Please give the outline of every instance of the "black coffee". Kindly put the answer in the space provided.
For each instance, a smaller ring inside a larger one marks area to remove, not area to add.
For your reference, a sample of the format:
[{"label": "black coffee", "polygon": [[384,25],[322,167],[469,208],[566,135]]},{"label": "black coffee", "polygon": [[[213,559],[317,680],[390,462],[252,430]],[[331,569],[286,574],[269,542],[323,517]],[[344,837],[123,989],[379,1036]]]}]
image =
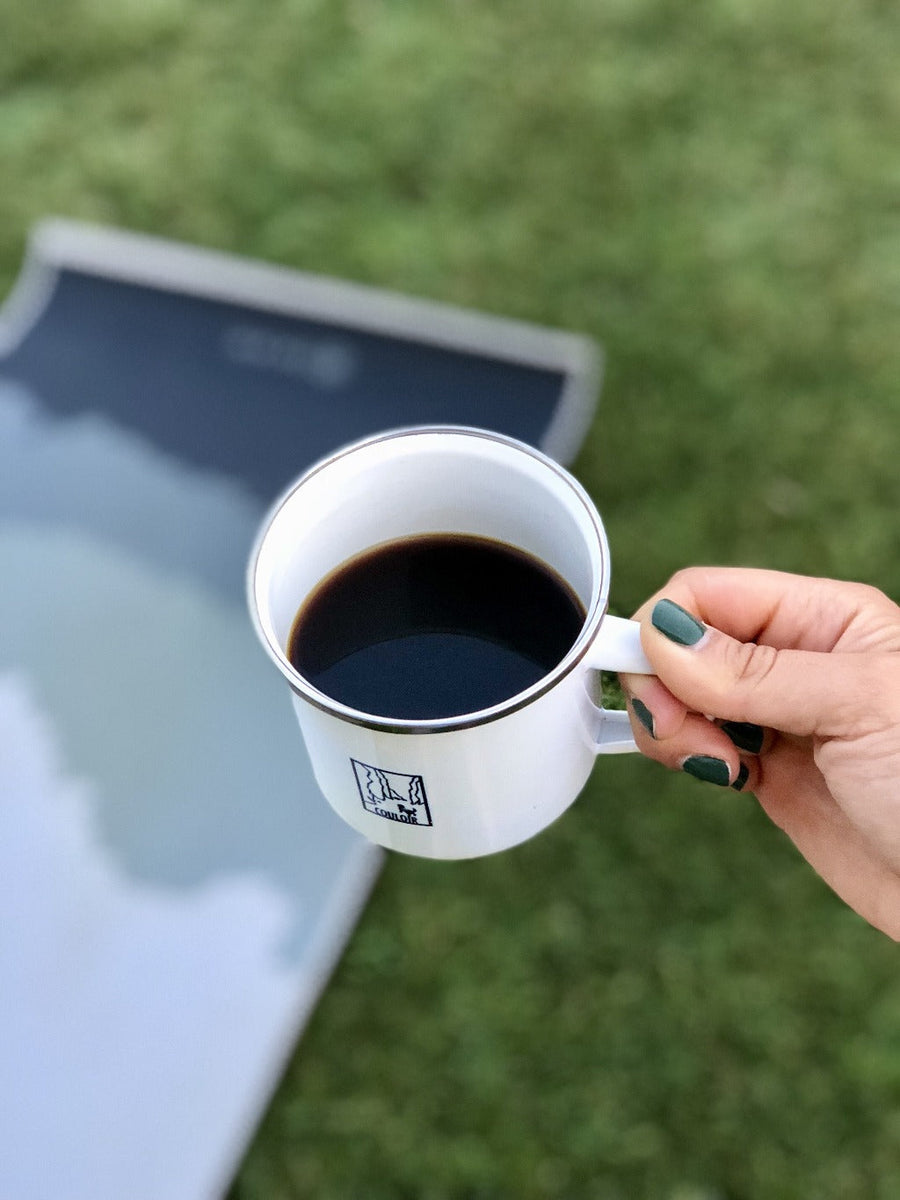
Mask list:
[{"label": "black coffee", "polygon": [[295,668],[321,691],[350,707],[378,716],[406,719],[433,719],[473,712],[497,704],[536,683],[562,660],[575,642],[585,620],[585,610],[568,585],[540,560],[495,541],[466,535],[429,534],[382,544],[350,560],[321,582],[298,612],[289,638],[288,655]]}]

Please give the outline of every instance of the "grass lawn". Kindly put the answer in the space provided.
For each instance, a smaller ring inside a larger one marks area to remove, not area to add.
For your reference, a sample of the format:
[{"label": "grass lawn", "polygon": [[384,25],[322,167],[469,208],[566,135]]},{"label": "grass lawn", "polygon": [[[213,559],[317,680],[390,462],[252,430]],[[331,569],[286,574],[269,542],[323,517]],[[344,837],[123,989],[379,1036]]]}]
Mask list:
[{"label": "grass lawn", "polygon": [[[613,607],[628,613],[679,566],[699,562],[751,564],[866,580],[900,596],[900,9],[885,0],[443,0],[0,0],[0,292],[17,276],[29,225],[47,212],[101,221],[592,334],[605,345],[609,364],[601,408],[575,469],[604,513],[614,554]],[[576,1198],[615,1200],[893,1200],[900,1195],[900,980],[895,947],[842,907],[748,798],[667,773],[637,756],[601,762],[574,809],[538,840],[490,860],[444,865],[392,857],[350,947],[293,1060],[232,1190],[232,1200]]]}]

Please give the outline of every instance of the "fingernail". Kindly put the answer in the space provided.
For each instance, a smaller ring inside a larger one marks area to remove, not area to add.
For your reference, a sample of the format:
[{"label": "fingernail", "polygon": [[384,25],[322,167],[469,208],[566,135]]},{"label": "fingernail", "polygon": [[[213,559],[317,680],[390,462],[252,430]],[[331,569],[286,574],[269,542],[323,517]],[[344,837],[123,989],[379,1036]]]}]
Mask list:
[{"label": "fingernail", "polygon": [[630,702],[633,712],[641,724],[651,737],[655,738],[654,725],[654,719],[652,714],[645,704],[638,699],[632,698]]},{"label": "fingernail", "polygon": [[667,599],[661,599],[655,606],[651,615],[651,621],[654,627],[671,641],[683,646],[693,646],[701,639],[706,631],[705,625],[676,603]]},{"label": "fingernail", "polygon": [[741,763],[739,771],[735,780],[731,785],[732,789],[739,792],[742,791],[749,777],[749,768],[745,763]]},{"label": "fingernail", "polygon": [[764,736],[764,729],[758,725],[750,723],[725,721],[721,723],[721,728],[727,735],[735,746],[746,753],[759,754],[762,747]]},{"label": "fingernail", "polygon": [[684,771],[698,779],[724,787],[730,784],[730,769],[725,761],[715,757],[702,755],[695,755],[686,759],[682,765]]}]

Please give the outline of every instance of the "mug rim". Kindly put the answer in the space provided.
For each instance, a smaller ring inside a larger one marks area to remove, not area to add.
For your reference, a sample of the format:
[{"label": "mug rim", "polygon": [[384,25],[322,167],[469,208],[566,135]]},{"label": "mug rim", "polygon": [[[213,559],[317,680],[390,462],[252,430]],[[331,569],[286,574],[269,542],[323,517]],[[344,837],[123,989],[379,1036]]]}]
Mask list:
[{"label": "mug rim", "polygon": [[[378,732],[397,734],[433,734],[457,731],[485,725],[516,712],[537,701],[570,674],[585,658],[607,611],[610,576],[609,550],[605,531],[598,512],[586,490],[572,474],[545,453],[519,439],[473,426],[436,424],[401,427],[367,436],[341,447],[310,466],[273,502],[263,519],[249,558],[247,573],[247,599],[252,621],[259,640],[294,692],[302,700],[340,720]],[[314,477],[350,455],[383,442],[435,435],[485,440],[525,454],[556,475],[580,503],[594,534],[600,562],[600,585],[573,644],[561,661],[531,686],[490,707],[448,717],[421,719],[398,718],[368,713],[345,704],[320,691],[293,666],[261,616],[259,600],[259,563],[265,541],[278,515],[300,489]]]}]

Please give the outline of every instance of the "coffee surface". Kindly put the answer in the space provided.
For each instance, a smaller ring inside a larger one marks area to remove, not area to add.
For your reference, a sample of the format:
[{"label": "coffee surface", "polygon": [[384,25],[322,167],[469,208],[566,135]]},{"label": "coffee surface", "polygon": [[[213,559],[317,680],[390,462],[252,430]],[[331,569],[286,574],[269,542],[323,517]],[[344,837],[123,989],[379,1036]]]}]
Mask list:
[{"label": "coffee surface", "polygon": [[420,720],[453,717],[491,707],[530,687],[555,667],[571,649],[584,623],[585,610],[569,586],[545,564],[524,552],[492,540],[461,534],[429,534],[387,542],[353,558],[324,579],[302,605],[294,621],[287,652],[293,666],[320,691],[352,708],[380,717]]}]

